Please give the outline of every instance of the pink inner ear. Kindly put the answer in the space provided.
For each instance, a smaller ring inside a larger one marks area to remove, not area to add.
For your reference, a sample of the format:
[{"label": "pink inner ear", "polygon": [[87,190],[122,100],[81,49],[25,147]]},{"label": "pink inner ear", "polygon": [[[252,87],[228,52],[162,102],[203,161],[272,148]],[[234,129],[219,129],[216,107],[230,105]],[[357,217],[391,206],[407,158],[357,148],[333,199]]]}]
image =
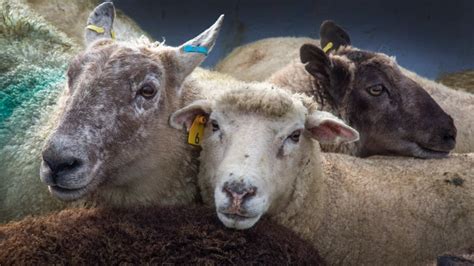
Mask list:
[{"label": "pink inner ear", "polygon": [[182,113],[175,117],[174,119],[175,123],[179,124],[180,125],[184,125],[186,129],[186,131],[189,131],[190,127],[191,127],[193,122],[197,115],[207,115],[201,110],[196,110],[190,110],[187,112]]},{"label": "pink inner ear", "polygon": [[339,137],[345,140],[352,140],[355,138],[354,133],[353,131],[336,123],[332,123],[331,121],[327,121],[322,123],[318,126],[311,129],[311,131],[314,137],[321,142],[331,142],[335,141],[336,138]]}]

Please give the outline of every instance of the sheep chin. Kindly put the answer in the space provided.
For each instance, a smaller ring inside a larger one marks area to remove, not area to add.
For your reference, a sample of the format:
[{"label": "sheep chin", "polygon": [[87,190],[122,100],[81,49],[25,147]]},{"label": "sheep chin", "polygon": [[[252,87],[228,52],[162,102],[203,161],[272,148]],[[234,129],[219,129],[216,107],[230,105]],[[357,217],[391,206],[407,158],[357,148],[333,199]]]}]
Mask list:
[{"label": "sheep chin", "polygon": [[217,212],[219,220],[228,228],[233,228],[239,230],[243,230],[248,229],[255,225],[259,220],[261,216],[261,214],[258,215],[253,217],[246,217],[242,216],[236,217],[232,217],[223,213],[219,212]]}]

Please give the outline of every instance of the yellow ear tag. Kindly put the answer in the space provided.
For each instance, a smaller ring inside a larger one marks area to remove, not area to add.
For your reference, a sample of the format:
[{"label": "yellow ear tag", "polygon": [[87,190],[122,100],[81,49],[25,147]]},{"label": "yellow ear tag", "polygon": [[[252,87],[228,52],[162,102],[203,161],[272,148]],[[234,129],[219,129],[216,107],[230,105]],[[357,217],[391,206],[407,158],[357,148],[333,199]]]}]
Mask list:
[{"label": "yellow ear tag", "polygon": [[91,24],[89,25],[87,25],[86,28],[90,30],[95,31],[97,33],[101,34],[105,32],[105,29],[102,27]]},{"label": "yellow ear tag", "polygon": [[204,131],[204,128],[207,121],[206,117],[202,115],[198,115],[194,120],[189,130],[188,141],[189,144],[200,146],[201,144],[202,139]]},{"label": "yellow ear tag", "polygon": [[332,47],[333,49],[333,44],[334,43],[331,42],[327,43],[327,44],[323,49],[324,53],[327,53]]}]

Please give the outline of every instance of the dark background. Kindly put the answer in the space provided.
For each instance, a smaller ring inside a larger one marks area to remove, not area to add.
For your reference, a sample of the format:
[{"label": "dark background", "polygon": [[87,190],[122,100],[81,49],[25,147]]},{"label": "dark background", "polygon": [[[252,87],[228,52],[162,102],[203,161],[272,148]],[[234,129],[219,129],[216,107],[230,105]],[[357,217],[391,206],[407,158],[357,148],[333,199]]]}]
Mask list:
[{"label": "dark background", "polygon": [[399,64],[430,78],[436,78],[439,74],[474,68],[474,0],[435,1],[397,0],[385,1],[365,0],[359,1],[341,0],[337,1],[323,0],[312,1],[308,0],[295,1],[287,0],[270,1],[230,0],[173,1],[165,0],[157,1],[147,0],[114,0],[115,5],[131,17],[146,31],[158,40],[166,39],[168,45],[178,45],[195,36],[212,24],[221,13],[226,15],[224,25],[214,50],[203,65],[211,68],[221,58],[230,52],[234,47],[266,37],[287,36],[305,36],[318,38],[319,26],[324,19],[334,20],[348,30],[354,46],[365,49],[382,52],[396,57]]}]

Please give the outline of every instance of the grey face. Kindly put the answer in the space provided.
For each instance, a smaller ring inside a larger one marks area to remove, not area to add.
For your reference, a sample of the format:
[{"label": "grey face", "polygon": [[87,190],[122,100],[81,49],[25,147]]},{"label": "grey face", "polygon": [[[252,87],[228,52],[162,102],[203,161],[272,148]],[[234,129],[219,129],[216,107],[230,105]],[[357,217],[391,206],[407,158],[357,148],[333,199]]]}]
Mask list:
[{"label": "grey face", "polygon": [[[176,194],[171,195],[166,187],[183,187],[182,195],[195,190],[185,184],[183,175],[172,180],[169,173],[175,171],[172,167],[163,170],[163,165],[168,165],[168,161],[176,161],[178,156],[187,151],[172,144],[176,137],[167,135],[169,114],[181,104],[180,92],[183,81],[206,57],[207,53],[190,52],[186,49],[198,46],[208,52],[212,50],[223,22],[222,14],[213,25],[197,36],[178,47],[173,47],[152,43],[145,39],[124,43],[111,40],[114,15],[114,8],[112,2],[105,2],[96,7],[90,14],[85,34],[88,47],[84,53],[79,55],[69,64],[67,85],[68,99],[57,127],[50,136],[43,150],[43,160],[40,172],[41,180],[49,186],[51,193],[62,200],[74,200],[82,197],[89,193],[96,192],[93,200],[104,199],[106,204],[117,204],[172,202],[176,201]],[[100,186],[107,189],[101,194],[96,188]],[[173,152],[168,156],[164,156],[171,148]]]},{"label": "grey face", "polygon": [[50,191],[61,199],[76,199],[91,190],[104,181],[104,176],[115,177],[111,182],[120,185],[123,181],[119,170],[147,155],[142,152],[147,147],[147,132],[153,132],[149,127],[159,122],[155,121],[160,118],[158,111],[162,108],[161,93],[166,84],[162,67],[150,55],[113,44],[107,44],[89,50],[85,53],[76,57],[69,66],[68,75],[68,91],[70,95],[58,126],[44,148],[41,175],[43,181],[50,186]]},{"label": "grey face", "polygon": [[[447,114],[440,107],[423,88],[402,73],[394,60],[385,55],[358,50],[349,46],[339,48],[339,45],[350,44],[339,34],[332,34],[336,40],[332,43],[337,44],[328,56],[318,47],[311,45],[304,45],[301,49],[301,58],[308,72],[318,79],[317,85],[320,99],[324,100],[352,126],[360,133],[357,155],[364,157],[377,154],[411,156],[423,158],[437,158],[446,156],[455,146],[456,130],[452,118]],[[322,23],[322,43],[331,42],[324,37],[332,30],[337,32],[344,31],[333,23]]]}]

